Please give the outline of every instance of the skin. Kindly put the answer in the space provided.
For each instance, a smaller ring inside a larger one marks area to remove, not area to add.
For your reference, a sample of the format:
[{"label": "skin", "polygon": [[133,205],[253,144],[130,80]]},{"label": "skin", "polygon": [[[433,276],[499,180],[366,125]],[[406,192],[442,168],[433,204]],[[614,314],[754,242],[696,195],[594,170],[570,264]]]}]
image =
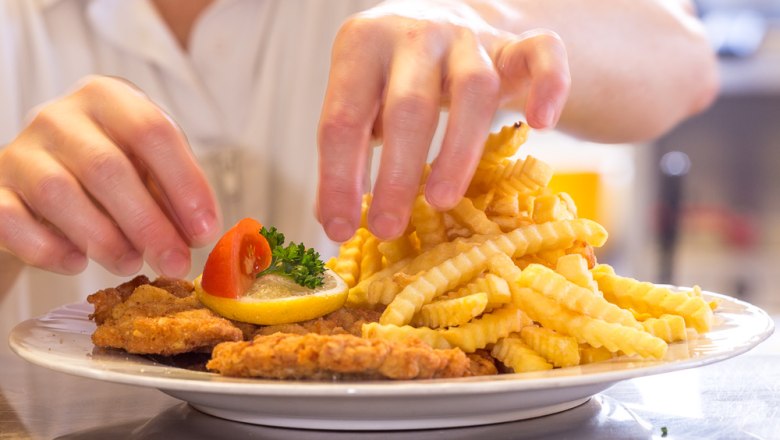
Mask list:
[{"label": "skin", "polygon": [[[682,1],[612,0],[599,3],[560,0],[502,2],[498,1],[392,1],[350,18],[343,25],[333,45],[331,70],[319,128],[320,174],[318,192],[319,203],[318,216],[330,238],[339,241],[349,238],[359,224],[360,204],[372,140],[382,139],[384,145],[368,225],[379,238],[388,239],[400,235],[407,220],[441,107],[449,108],[449,120],[440,154],[434,164],[424,193],[433,206],[444,210],[456,205],[473,173],[494,113],[500,106],[524,111],[529,125],[541,129],[555,126],[581,137],[609,142],[651,139],[708,104],[717,90],[714,59],[704,37]],[[190,270],[189,248],[210,242],[222,228],[216,201],[178,126],[131,84],[115,78],[93,77],[85,79],[72,93],[41,108],[22,131],[0,154],[0,266],[13,276],[10,260],[69,275],[82,271],[89,257],[118,275],[135,274],[144,258],[158,273],[181,278]],[[158,11],[185,50],[194,22],[211,1],[154,0]]]},{"label": "skin", "polygon": [[441,148],[425,186],[426,200],[441,211],[452,208],[463,194],[473,174],[495,110],[500,107],[524,111],[528,125],[539,130],[555,126],[574,135],[601,142],[625,142],[646,140],[660,135],[681,120],[708,106],[717,92],[716,64],[708,43],[687,2],[617,0],[595,3],[564,0],[520,0],[516,1],[477,1],[465,2],[417,1],[391,2],[347,20],[334,43],[329,83],[320,121],[319,140],[320,161],[319,198],[319,218],[330,238],[341,242],[350,237],[360,223],[360,208],[372,137],[382,137],[383,149],[367,219],[369,229],[381,239],[394,239],[405,230],[441,105],[449,108],[449,118]]}]

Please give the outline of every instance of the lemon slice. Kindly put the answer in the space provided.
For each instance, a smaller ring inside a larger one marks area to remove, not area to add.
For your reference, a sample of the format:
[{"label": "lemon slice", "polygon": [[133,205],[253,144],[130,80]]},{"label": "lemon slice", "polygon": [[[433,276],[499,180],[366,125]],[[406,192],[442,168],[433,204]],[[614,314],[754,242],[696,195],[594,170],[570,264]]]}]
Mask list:
[{"label": "lemon slice", "polygon": [[288,324],[316,318],[341,308],[347,299],[348,286],[333,270],[325,269],[323,286],[313,289],[299,285],[287,277],[273,274],[262,276],[256,280],[245,295],[236,299],[211,295],[202,289],[200,276],[194,280],[194,286],[199,300],[207,307],[216,313],[226,318],[238,321],[262,325]]}]

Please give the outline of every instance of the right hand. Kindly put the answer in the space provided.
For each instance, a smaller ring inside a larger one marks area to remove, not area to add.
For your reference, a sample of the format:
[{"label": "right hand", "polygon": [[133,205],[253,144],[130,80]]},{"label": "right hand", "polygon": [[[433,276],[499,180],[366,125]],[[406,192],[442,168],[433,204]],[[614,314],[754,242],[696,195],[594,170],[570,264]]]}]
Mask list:
[{"label": "right hand", "polygon": [[63,274],[76,274],[84,269],[89,257],[117,275],[126,276],[138,272],[144,258],[157,273],[183,278],[190,270],[190,246],[201,246],[210,242],[222,228],[216,200],[181,131],[169,117],[136,88],[124,81],[107,77],[89,77],[74,92],[41,107],[22,131],[8,146],[0,151],[0,251],[10,252],[27,264]]}]

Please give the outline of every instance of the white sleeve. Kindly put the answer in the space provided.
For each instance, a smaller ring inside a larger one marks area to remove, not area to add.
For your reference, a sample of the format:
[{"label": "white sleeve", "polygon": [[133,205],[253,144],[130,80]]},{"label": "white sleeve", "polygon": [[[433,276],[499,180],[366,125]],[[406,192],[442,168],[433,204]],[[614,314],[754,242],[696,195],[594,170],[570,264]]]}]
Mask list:
[{"label": "white sleeve", "polygon": [[19,31],[21,27],[21,17],[17,2],[13,1],[1,1],[0,6],[0,148],[11,141],[20,128],[23,117],[21,106],[21,99],[19,75],[19,68],[21,35]]}]

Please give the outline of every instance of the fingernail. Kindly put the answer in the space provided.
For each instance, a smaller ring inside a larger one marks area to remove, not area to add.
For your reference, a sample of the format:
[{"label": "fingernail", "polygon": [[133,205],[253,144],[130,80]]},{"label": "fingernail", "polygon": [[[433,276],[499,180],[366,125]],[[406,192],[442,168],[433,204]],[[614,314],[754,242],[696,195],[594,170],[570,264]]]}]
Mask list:
[{"label": "fingernail", "polygon": [[189,260],[189,256],[178,250],[171,249],[163,253],[159,261],[159,268],[163,275],[171,277],[185,277],[189,269],[190,264]]},{"label": "fingernail", "polygon": [[207,210],[205,211],[201,211],[193,215],[190,222],[190,228],[193,238],[201,240],[209,240],[214,233],[216,229],[217,220],[215,214],[211,211]]},{"label": "fingernail", "polygon": [[62,262],[62,266],[67,272],[72,273],[79,273],[84,270],[87,264],[87,260],[86,256],[82,253],[77,251],[73,251],[65,256]]},{"label": "fingernail", "polygon": [[370,222],[377,237],[385,239],[391,239],[401,235],[403,227],[399,218],[393,214],[385,213],[380,213],[373,218],[373,221]]},{"label": "fingernail", "polygon": [[119,259],[116,264],[116,268],[121,275],[128,275],[132,274],[136,272],[141,268],[143,261],[141,254],[134,250],[128,252]]},{"label": "fingernail", "polygon": [[327,234],[332,240],[342,242],[348,240],[353,235],[355,228],[346,218],[336,217],[328,221],[325,225],[325,229]]},{"label": "fingernail", "polygon": [[430,204],[441,209],[448,209],[454,207],[458,202],[458,195],[456,187],[451,182],[446,181],[438,182],[427,189],[427,198]]}]

